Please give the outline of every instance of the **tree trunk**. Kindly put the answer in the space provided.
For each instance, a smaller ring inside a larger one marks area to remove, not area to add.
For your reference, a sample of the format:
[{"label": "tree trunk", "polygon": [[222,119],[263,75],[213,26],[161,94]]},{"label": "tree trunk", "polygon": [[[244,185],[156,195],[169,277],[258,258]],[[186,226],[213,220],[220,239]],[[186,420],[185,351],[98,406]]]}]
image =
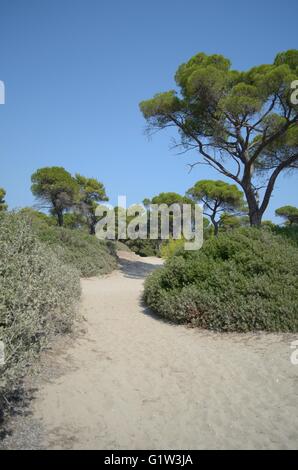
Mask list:
[{"label": "tree trunk", "polygon": [[91,235],[95,235],[95,223],[91,222],[89,226],[89,234]]},{"label": "tree trunk", "polygon": [[214,234],[217,238],[218,235],[219,229],[219,223],[217,222],[212,223],[214,224]]},{"label": "tree trunk", "polygon": [[61,227],[63,226],[63,209],[60,204],[58,198],[54,198],[54,196],[51,200],[53,207],[53,212],[57,217],[57,225]]},{"label": "tree trunk", "polygon": [[216,222],[215,217],[213,214],[210,218],[212,223],[214,227],[214,234],[217,238],[218,235],[219,229],[219,221],[217,221]]},{"label": "tree trunk", "polygon": [[62,227],[63,225],[63,213],[60,209],[58,212],[57,210],[57,218],[58,226]]},{"label": "tree trunk", "polygon": [[263,215],[259,209],[257,212],[253,212],[249,214],[250,221],[250,225],[253,226],[260,227],[262,222],[262,217]]},{"label": "tree trunk", "polygon": [[246,169],[244,177],[240,183],[245,193],[249,209],[249,213],[250,221],[251,226],[261,226],[262,218],[268,206],[274,187],[276,180],[279,175],[283,170],[291,165],[296,163],[298,159],[298,154],[294,154],[290,158],[283,161],[278,165],[272,173],[269,179],[262,202],[259,204],[256,193],[252,186],[251,180],[252,174],[252,168],[253,167],[249,166],[249,171]]},{"label": "tree trunk", "polygon": [[249,212],[250,225],[253,226],[260,227],[261,225],[263,213],[260,208],[257,199],[255,191],[253,189],[249,183],[247,186],[243,185],[243,190],[244,190],[247,201]]},{"label": "tree trunk", "polygon": [[95,235],[96,233],[96,226],[98,218],[97,217],[94,212],[91,212],[91,210],[88,217],[87,217],[89,228],[89,234],[91,235]]}]

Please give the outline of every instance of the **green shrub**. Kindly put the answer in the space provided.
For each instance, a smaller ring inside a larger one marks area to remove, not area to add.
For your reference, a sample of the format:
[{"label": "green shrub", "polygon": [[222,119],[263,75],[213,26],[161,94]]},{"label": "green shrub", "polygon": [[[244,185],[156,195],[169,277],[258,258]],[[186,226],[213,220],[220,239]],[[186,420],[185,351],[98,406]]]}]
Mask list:
[{"label": "green shrub", "polygon": [[40,211],[34,209],[30,207],[25,207],[21,209],[20,209],[18,213],[22,215],[27,217],[27,219],[42,222],[48,225],[55,226],[57,225],[57,221],[55,217],[51,215],[48,215]]},{"label": "green shrub", "polygon": [[298,225],[286,226],[281,226],[275,225],[272,227],[272,231],[277,234],[288,240],[296,246],[298,247]]},{"label": "green shrub", "polygon": [[113,241],[108,241],[100,240],[93,236],[89,235],[86,231],[78,229],[73,229],[49,225],[33,218],[31,222],[36,233],[39,239],[50,247],[56,254],[63,263],[72,266],[77,269],[82,277],[89,277],[108,273],[117,267],[116,246]]},{"label": "green shrub", "polygon": [[298,286],[297,282],[298,268],[298,252],[296,247],[285,239],[272,233],[267,229],[244,228],[220,235],[205,242],[201,250],[195,252],[181,250],[166,262],[165,266],[148,277],[145,283],[144,300],[156,312],[166,318],[179,323],[189,323],[193,325],[214,330],[229,331],[247,331],[256,330],[279,331],[298,331]]},{"label": "green shrub", "polygon": [[181,239],[171,239],[162,243],[160,250],[161,257],[166,259],[171,257],[172,256],[184,245],[185,241],[182,237]]},{"label": "green shrub", "polygon": [[36,357],[52,335],[69,331],[71,327],[76,314],[76,304],[80,295],[80,287],[79,272],[71,266],[64,265],[51,250],[39,241],[31,227],[30,218],[23,214],[8,213],[0,217],[0,339],[5,345],[5,365],[0,367],[0,411],[6,399],[15,394],[26,371],[34,362]]}]

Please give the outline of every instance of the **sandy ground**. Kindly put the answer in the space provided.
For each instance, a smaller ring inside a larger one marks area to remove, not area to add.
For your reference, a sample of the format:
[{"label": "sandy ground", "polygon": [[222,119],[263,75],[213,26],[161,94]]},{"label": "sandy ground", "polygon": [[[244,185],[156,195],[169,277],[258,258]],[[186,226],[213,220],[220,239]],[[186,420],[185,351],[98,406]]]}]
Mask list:
[{"label": "sandy ground", "polygon": [[142,306],[140,299],[144,277],[161,262],[153,258],[142,259],[130,253],[121,252],[120,257],[120,270],[100,279],[94,278],[82,281],[83,294],[81,308],[87,331],[74,340],[63,343],[52,355],[52,368],[57,370],[50,378],[41,380],[30,409],[32,414],[16,422],[16,431],[4,441],[7,448],[90,449],[257,449],[298,448],[297,389],[298,367],[290,363],[290,342],[296,338],[289,335],[216,334],[166,323],[153,315]]}]

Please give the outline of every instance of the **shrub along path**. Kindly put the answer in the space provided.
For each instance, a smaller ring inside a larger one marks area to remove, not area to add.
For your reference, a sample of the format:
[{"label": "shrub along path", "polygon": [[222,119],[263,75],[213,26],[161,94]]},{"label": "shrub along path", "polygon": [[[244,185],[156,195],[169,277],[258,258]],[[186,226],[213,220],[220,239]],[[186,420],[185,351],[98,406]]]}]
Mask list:
[{"label": "shrub along path", "polygon": [[297,391],[294,387],[298,374],[298,367],[290,363],[292,335],[254,334],[220,334],[170,324],[159,319],[146,310],[140,302],[143,279],[160,261],[153,258],[142,259],[131,253],[122,252],[120,256],[120,270],[101,278],[91,278],[82,281],[83,294],[81,310],[85,318],[86,332],[75,341],[62,344],[56,357],[52,358],[54,370],[58,364],[58,371],[49,379],[42,379],[35,399],[31,404],[32,416],[20,418],[13,435],[6,439],[5,445],[11,448],[47,448],[51,449],[94,448],[114,449],[229,448],[295,448],[298,442],[297,409]]}]

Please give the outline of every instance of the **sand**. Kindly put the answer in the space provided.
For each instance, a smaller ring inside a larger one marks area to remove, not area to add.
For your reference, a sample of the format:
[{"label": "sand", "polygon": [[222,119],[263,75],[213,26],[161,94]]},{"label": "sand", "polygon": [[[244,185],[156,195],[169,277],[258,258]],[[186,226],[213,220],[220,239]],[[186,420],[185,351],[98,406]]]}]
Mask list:
[{"label": "sand", "polygon": [[[22,425],[22,435],[30,434],[32,422],[37,423],[40,430],[38,448],[57,449],[284,449],[298,448],[297,389],[298,367],[290,363],[290,342],[298,338],[289,335],[257,334],[220,334],[174,325],[163,321],[144,308],[140,300],[144,277],[161,262],[154,258],[140,258],[131,253],[120,252],[120,270],[102,278],[82,279],[83,294],[81,306],[86,332],[74,340],[66,342],[54,355],[54,361],[60,371],[56,377],[41,382],[31,407],[32,414]],[[18,443],[18,431],[16,430],[12,447],[27,447]]]}]

